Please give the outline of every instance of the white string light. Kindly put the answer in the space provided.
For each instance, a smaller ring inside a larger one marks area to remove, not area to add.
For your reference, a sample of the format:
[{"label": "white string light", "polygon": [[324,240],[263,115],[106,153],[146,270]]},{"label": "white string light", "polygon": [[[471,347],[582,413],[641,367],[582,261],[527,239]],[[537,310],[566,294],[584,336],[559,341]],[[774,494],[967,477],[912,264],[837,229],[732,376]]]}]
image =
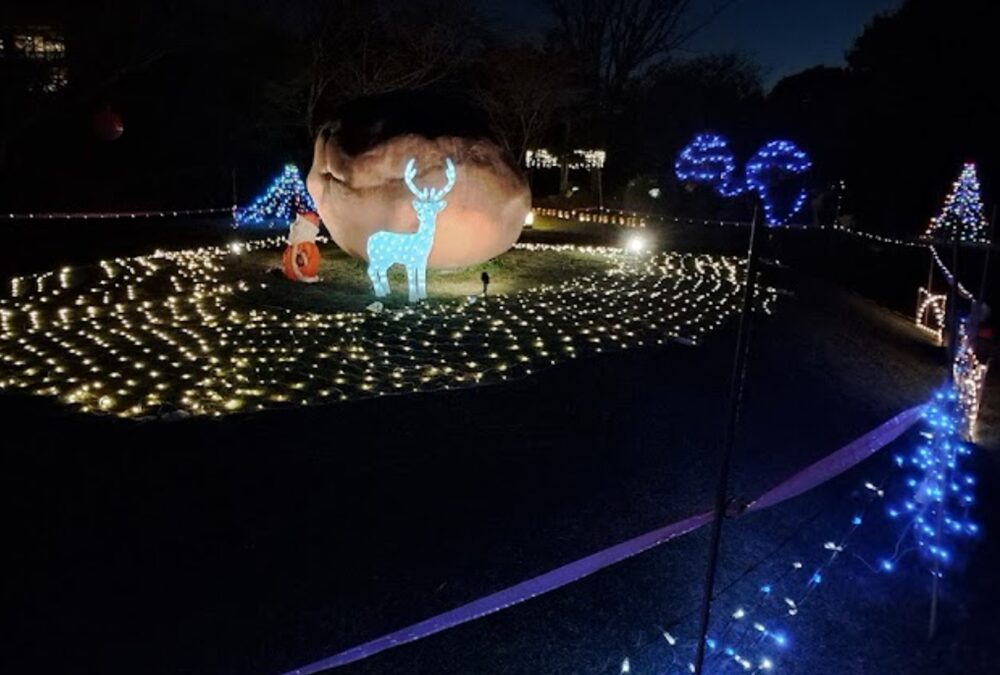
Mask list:
[{"label": "white string light", "polygon": [[12,213],[0,214],[0,217],[10,221],[30,220],[100,220],[139,219],[232,213],[236,210],[236,206],[200,209],[168,210],[126,212],[87,212],[65,213]]},{"label": "white string light", "polygon": [[[177,410],[193,414],[221,415],[236,411],[470,386],[519,378],[569,359],[676,340],[695,345],[738,311],[745,265],[741,260],[722,256],[670,253],[637,257],[612,248],[521,244],[518,250],[548,254],[570,252],[604,259],[608,270],[557,284],[546,284],[512,295],[491,295],[488,302],[423,304],[392,311],[304,311],[255,305],[249,292],[269,284],[238,277],[229,266],[253,251],[284,248],[283,238],[105,260],[91,267],[69,268],[11,279],[9,296],[0,300],[0,387],[54,397],[85,411],[136,417]],[[759,307],[769,312],[776,293],[769,287],[758,292]]]},{"label": "white string light", "polygon": [[916,318],[916,325],[923,330],[934,336],[939,344],[942,342],[945,322],[947,294],[935,294],[922,287],[918,291]]},{"label": "white string light", "polygon": [[564,163],[572,170],[581,169],[593,170],[603,168],[606,160],[606,151],[597,149],[577,149],[561,157],[543,148],[526,150],[525,159],[526,167],[545,169],[561,167]]}]

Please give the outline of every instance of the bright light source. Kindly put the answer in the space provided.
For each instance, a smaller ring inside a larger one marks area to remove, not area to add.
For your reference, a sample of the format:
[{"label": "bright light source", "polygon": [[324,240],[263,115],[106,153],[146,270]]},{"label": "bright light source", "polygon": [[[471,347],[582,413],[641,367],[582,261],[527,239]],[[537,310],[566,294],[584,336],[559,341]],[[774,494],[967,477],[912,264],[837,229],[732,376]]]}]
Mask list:
[{"label": "bright light source", "polygon": [[645,238],[639,234],[631,234],[626,238],[625,245],[625,249],[630,253],[637,254],[645,251],[648,247]]},{"label": "bright light source", "polygon": [[530,211],[525,215],[524,226],[532,226],[535,220],[535,216],[534,211]]},{"label": "bright light source", "polygon": [[648,193],[650,197],[654,199],[658,199],[661,194],[661,190],[657,186],[653,188],[649,189]]},{"label": "bright light source", "polygon": [[239,242],[233,242],[229,244],[229,250],[234,254],[238,255],[242,254],[243,250],[243,244]]}]

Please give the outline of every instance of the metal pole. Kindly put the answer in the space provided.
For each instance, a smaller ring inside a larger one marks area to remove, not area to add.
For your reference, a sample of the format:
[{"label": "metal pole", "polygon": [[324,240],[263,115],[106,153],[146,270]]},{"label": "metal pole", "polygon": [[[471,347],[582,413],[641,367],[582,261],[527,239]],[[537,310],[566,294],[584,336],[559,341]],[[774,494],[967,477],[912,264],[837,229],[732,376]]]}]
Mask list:
[{"label": "metal pole", "polygon": [[[958,350],[958,286],[959,282],[958,269],[958,255],[959,247],[957,230],[953,235],[952,244],[952,267],[951,271],[952,279],[949,302],[951,306],[950,329],[948,372],[948,381],[954,385],[954,363]],[[935,556],[932,578],[931,600],[928,629],[928,640],[933,639],[936,633],[939,595],[940,559]],[[943,504],[939,504],[936,521],[936,541],[940,542],[943,529]]]},{"label": "metal pole", "polygon": [[751,225],[748,253],[747,275],[738,330],[730,388],[728,418],[726,423],[722,459],[720,464],[710,540],[709,555],[700,619],[699,638],[694,665],[694,675],[701,675],[704,663],[706,640],[709,624],[720,545],[722,524],[728,501],[729,477],[740,411],[752,319],[758,261],[758,215],[756,207]]},{"label": "metal pole", "polygon": [[604,207],[603,192],[603,186],[602,169],[599,167],[596,168],[597,176],[597,184],[599,204],[599,208],[602,212]]},{"label": "metal pole", "polygon": [[988,269],[990,256],[992,249],[992,245],[997,215],[997,206],[995,205],[993,210],[990,227],[990,231],[988,239],[988,244],[986,248],[980,290],[978,299],[981,303],[985,300],[985,295],[988,279]]},{"label": "metal pole", "polygon": [[928,294],[932,292],[933,275],[934,265],[935,267],[934,258],[933,244],[928,245],[929,257],[929,270],[928,275],[927,290]]},{"label": "metal pole", "polygon": [[[949,353],[950,361],[953,362],[957,354],[957,330],[959,322],[958,317],[959,255],[959,245],[957,231],[952,241],[952,282],[950,292],[950,299],[952,306],[952,313],[950,319],[951,338],[949,347]],[[951,363],[949,363],[949,370],[951,367]]]}]

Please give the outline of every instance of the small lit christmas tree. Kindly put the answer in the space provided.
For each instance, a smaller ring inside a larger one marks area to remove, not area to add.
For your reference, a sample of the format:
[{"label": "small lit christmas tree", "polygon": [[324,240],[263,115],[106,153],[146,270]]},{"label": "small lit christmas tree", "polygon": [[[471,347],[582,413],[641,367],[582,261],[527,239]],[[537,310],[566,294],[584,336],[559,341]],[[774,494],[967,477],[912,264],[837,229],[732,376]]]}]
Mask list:
[{"label": "small lit christmas tree", "polygon": [[888,509],[889,518],[902,520],[906,524],[891,554],[878,562],[883,571],[890,572],[907,552],[915,550],[933,566],[932,574],[942,576],[941,568],[952,562],[953,555],[952,544],[954,540],[978,535],[979,525],[970,518],[975,478],[961,466],[971,450],[960,438],[964,425],[964,403],[953,385],[936,393],[924,412],[925,429],[921,434],[922,439],[909,456],[895,455],[896,464],[908,474],[905,482],[904,495],[897,504]]},{"label": "small lit christmas tree", "polygon": [[275,224],[286,225],[294,219],[297,213],[309,211],[315,212],[316,208],[309,194],[298,170],[294,164],[287,164],[264,193],[256,198],[251,204],[236,210],[235,215],[236,226],[253,226],[266,225],[272,228]]},{"label": "small lit christmas tree", "polygon": [[987,224],[980,192],[975,163],[966,163],[958,179],[953,185],[951,193],[947,196],[942,212],[932,219],[925,236],[926,238],[949,240],[956,239],[960,241],[987,243]]}]

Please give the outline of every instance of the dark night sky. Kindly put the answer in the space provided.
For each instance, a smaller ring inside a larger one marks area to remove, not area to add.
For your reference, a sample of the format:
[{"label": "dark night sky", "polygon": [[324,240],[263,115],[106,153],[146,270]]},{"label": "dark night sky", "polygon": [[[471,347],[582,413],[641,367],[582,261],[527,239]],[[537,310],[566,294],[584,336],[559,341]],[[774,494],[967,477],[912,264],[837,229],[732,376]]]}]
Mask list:
[{"label": "dark night sky", "polygon": [[[755,56],[764,69],[765,83],[770,86],[782,77],[816,65],[842,65],[844,53],[872,16],[879,12],[899,7],[901,0],[739,0],[685,47],[685,53],[696,54],[712,51],[738,50]],[[540,0],[505,0],[499,8],[498,3],[479,0],[485,11],[496,16],[512,29],[530,33],[536,31],[547,18]],[[693,16],[703,15],[719,0],[697,0]]]}]

